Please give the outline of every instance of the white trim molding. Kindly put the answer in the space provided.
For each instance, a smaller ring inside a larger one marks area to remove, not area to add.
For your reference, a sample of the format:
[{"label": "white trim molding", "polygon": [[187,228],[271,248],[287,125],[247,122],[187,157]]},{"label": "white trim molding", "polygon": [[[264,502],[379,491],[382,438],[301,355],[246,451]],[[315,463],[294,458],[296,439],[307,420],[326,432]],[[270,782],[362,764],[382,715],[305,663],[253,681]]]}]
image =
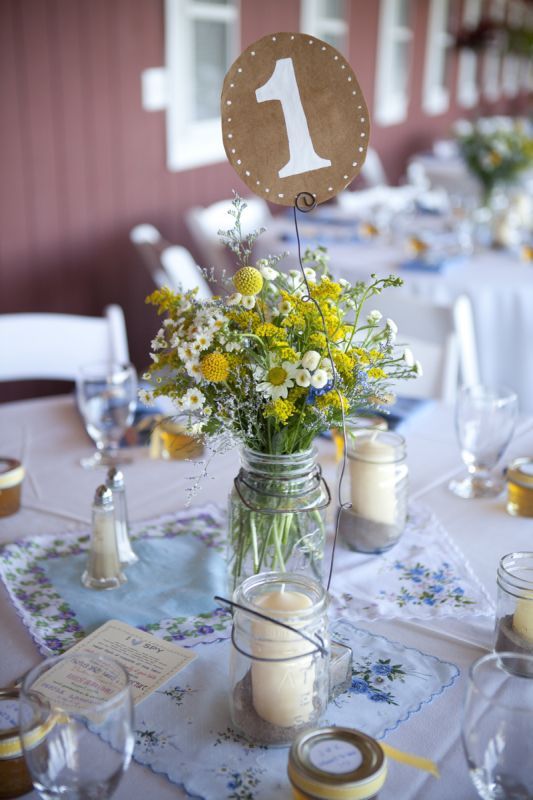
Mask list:
[{"label": "white trim molding", "polygon": [[380,0],[379,25],[376,70],[375,97],[375,107],[374,116],[377,123],[384,126],[403,122],[407,117],[409,101],[409,84],[413,31],[407,18],[410,10],[410,0]]}]

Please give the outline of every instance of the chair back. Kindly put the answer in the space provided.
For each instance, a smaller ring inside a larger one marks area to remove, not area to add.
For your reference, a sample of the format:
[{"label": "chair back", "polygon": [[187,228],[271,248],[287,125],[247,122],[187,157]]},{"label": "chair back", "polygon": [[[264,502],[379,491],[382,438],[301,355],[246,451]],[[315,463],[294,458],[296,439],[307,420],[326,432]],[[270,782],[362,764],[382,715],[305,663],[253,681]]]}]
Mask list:
[{"label": "chair back", "polygon": [[130,360],[124,316],[120,305],[109,305],[101,318],[57,313],[25,313],[0,315],[0,381],[41,379],[64,380],[76,380],[81,364],[101,361],[111,361],[126,363]]},{"label": "chair back", "polygon": [[167,284],[171,288],[186,291],[198,288],[196,297],[200,300],[211,299],[212,292],[199,267],[188,250],[182,246],[174,245],[164,249],[161,253],[160,259],[162,268],[158,276],[159,280],[164,280],[162,285]]},{"label": "chair back", "polygon": [[479,372],[471,305],[467,296],[460,296],[452,305],[442,306],[421,298],[406,295],[400,290],[390,289],[371,301],[384,317],[393,319],[399,328],[398,342],[410,347],[423,368],[422,376],[408,382],[398,382],[395,388],[398,394],[416,398],[439,399],[452,404],[455,400],[458,387],[461,383],[479,383]]},{"label": "chair back", "polygon": [[[228,248],[221,242],[218,234],[220,230],[229,230],[233,225],[233,218],[227,213],[231,208],[231,200],[221,200],[207,207],[193,207],[188,210],[185,217],[188,228],[202,259],[202,265],[212,267],[234,270],[234,261]],[[256,197],[244,198],[247,205],[242,217],[241,228],[243,237],[262,227],[268,227],[271,217],[268,205],[262,198]]]}]

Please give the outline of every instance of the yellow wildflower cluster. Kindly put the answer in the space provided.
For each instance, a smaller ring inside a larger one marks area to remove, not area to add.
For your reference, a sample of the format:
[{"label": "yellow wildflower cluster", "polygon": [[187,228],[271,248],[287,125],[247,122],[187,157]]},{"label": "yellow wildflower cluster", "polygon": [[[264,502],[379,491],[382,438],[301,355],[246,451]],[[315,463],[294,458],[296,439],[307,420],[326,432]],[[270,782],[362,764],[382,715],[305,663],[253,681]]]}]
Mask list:
[{"label": "yellow wildflower cluster", "polygon": [[245,332],[255,332],[256,327],[260,324],[260,320],[256,313],[244,310],[238,311],[233,310],[228,312],[227,313],[227,317],[238,326],[239,329]]},{"label": "yellow wildflower cluster", "polygon": [[289,400],[279,398],[267,404],[263,413],[265,417],[272,417],[281,424],[285,424],[292,414],[295,413],[295,408],[294,403]]},{"label": "yellow wildflower cluster", "polygon": [[337,409],[344,408],[344,411],[347,411],[349,407],[349,403],[344,395],[340,395],[336,390],[331,390],[325,394],[316,398],[316,404],[319,409],[326,410],[330,408]]},{"label": "yellow wildflower cluster", "polygon": [[319,302],[323,302],[327,300],[337,300],[343,291],[341,286],[328,278],[323,278],[320,284],[311,285],[310,295]]},{"label": "yellow wildflower cluster", "polygon": [[254,333],[259,336],[265,338],[271,338],[279,336],[281,338],[286,338],[286,332],[284,329],[277,326],[271,323],[262,323],[255,328]]},{"label": "yellow wildflower cluster", "polygon": [[339,350],[333,350],[332,355],[336,368],[343,379],[348,380],[352,377],[355,364],[354,359],[349,355]]}]

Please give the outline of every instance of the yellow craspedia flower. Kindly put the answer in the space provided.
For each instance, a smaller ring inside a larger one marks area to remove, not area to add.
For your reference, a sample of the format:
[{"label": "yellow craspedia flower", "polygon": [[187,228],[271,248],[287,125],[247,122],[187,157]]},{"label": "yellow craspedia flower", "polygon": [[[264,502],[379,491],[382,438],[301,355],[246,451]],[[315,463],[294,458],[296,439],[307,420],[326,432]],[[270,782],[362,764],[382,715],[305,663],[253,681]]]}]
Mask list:
[{"label": "yellow craspedia flower", "polygon": [[229,372],[229,364],[227,356],[222,353],[214,352],[203,357],[200,362],[200,366],[203,377],[208,381],[213,382],[221,382],[227,379]]},{"label": "yellow craspedia flower", "polygon": [[248,296],[257,295],[261,290],[263,286],[263,277],[259,271],[253,267],[246,266],[239,269],[233,278],[233,282],[236,289],[240,294]]}]

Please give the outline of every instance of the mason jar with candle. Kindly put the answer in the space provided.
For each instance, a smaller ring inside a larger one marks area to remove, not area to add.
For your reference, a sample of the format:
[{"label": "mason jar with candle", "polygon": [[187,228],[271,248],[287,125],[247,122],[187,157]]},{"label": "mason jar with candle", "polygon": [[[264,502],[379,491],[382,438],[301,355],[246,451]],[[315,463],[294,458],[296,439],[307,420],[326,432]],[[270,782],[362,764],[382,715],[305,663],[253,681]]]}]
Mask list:
[{"label": "mason jar with candle", "polygon": [[329,689],[329,642],[327,620],[327,594],[322,584],[304,575],[293,573],[262,573],[246,579],[235,592],[230,671],[230,705],[233,724],[248,739],[266,745],[287,745],[302,731],[316,725],[327,706]]},{"label": "mason jar with candle", "polygon": [[528,654],[533,654],[533,552],[516,552],[505,555],[500,561],[497,572],[497,582],[498,590],[495,637],[495,650]]},{"label": "mason jar with candle", "polygon": [[367,553],[381,553],[392,547],[399,539],[405,527],[407,511],[408,473],[405,443],[403,436],[393,432],[368,429],[350,430],[347,439],[347,466],[346,473],[349,496],[343,496],[343,502],[349,501],[352,506],[343,509],[340,522],[340,536],[351,550]]}]

